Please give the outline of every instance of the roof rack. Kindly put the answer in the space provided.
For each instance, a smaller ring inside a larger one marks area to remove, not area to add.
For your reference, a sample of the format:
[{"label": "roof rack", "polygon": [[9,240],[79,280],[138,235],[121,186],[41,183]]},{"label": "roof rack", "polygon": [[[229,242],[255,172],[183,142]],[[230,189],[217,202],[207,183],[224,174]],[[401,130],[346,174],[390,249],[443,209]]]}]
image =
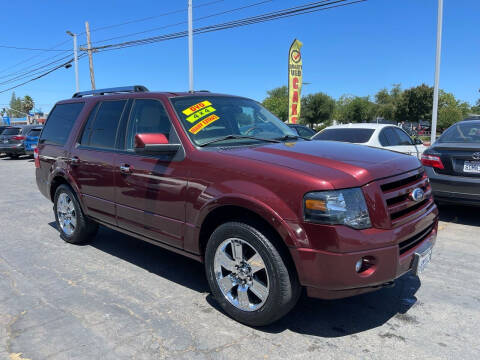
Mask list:
[{"label": "roof rack", "polygon": [[100,95],[120,93],[135,92],[146,92],[150,91],[144,86],[140,85],[133,85],[135,86],[130,86],[110,88],[92,90],[88,91],[78,92],[73,94],[72,98],[80,98],[85,96],[94,95]]}]

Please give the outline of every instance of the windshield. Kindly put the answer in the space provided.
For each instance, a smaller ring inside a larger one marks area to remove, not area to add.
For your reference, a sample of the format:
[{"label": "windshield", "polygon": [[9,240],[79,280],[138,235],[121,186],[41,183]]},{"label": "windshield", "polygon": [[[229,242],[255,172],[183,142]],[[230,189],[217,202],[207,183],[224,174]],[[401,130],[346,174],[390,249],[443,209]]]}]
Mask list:
[{"label": "windshield", "polygon": [[467,122],[454,124],[454,125],[447,129],[437,141],[439,143],[480,143],[480,121],[475,121],[473,122]]},{"label": "windshield", "polygon": [[2,133],[2,135],[6,135],[4,136],[11,135],[16,135],[20,134],[21,130],[21,128],[6,128]]},{"label": "windshield", "polygon": [[189,137],[196,145],[221,146],[231,146],[240,144],[248,144],[269,141],[267,140],[284,139],[290,141],[297,136],[290,128],[255,101],[243,98],[226,96],[196,96],[172,98],[171,101]]},{"label": "windshield", "polygon": [[313,137],[314,140],[325,140],[345,142],[352,143],[364,143],[368,142],[374,131],[374,129],[354,128],[335,128],[333,129],[326,129],[322,131]]}]

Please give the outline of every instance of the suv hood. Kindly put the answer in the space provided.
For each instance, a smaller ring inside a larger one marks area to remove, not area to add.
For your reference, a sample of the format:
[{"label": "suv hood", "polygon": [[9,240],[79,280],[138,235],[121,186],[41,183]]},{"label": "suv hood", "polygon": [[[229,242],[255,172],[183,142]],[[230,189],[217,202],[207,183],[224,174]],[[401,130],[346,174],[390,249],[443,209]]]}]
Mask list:
[{"label": "suv hood", "polygon": [[343,188],[361,186],[378,179],[393,176],[419,168],[421,164],[416,157],[392,151],[360,145],[330,141],[300,141],[266,145],[257,147],[228,149],[230,154],[240,157],[264,162],[278,166],[285,167],[311,175],[318,179],[329,182],[333,188]]}]

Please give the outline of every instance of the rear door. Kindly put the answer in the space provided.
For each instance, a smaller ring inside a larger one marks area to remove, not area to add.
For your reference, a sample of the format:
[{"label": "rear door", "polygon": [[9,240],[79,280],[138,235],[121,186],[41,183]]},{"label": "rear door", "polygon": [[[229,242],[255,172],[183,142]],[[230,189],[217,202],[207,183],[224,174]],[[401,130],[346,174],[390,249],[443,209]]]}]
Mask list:
[{"label": "rear door", "polygon": [[115,188],[113,167],[116,151],[116,138],[118,125],[127,107],[127,99],[121,100],[106,100],[98,103],[90,113],[81,135],[71,153],[71,174],[75,178],[85,205],[88,215],[101,221],[111,224],[116,225],[116,219],[114,199],[115,195]]},{"label": "rear door", "polygon": [[128,122],[125,124],[124,151],[117,155],[114,171],[116,186],[116,200],[118,225],[123,228],[150,238],[179,248],[183,247],[183,233],[185,218],[185,204],[187,181],[187,169],[184,159],[183,147],[175,154],[140,155],[134,152],[134,139],[136,134],[155,133],[163,133],[171,143],[180,143],[176,133],[161,101],[154,99],[136,99],[133,104]]}]

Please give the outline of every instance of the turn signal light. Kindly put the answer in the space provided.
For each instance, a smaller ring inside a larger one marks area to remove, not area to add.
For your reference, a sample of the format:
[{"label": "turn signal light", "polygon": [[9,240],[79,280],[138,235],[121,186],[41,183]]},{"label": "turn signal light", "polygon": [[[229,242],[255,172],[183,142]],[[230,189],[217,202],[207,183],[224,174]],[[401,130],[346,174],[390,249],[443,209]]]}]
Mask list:
[{"label": "turn signal light", "polygon": [[36,168],[40,168],[39,154],[38,149],[39,148],[35,148],[34,151],[34,160],[35,166]]},{"label": "turn signal light", "polygon": [[445,169],[444,168],[444,166],[439,156],[423,154],[421,159],[421,163],[425,166],[427,166],[440,169],[441,170]]},{"label": "turn signal light", "polygon": [[15,140],[25,140],[25,136],[13,136],[12,139]]}]

